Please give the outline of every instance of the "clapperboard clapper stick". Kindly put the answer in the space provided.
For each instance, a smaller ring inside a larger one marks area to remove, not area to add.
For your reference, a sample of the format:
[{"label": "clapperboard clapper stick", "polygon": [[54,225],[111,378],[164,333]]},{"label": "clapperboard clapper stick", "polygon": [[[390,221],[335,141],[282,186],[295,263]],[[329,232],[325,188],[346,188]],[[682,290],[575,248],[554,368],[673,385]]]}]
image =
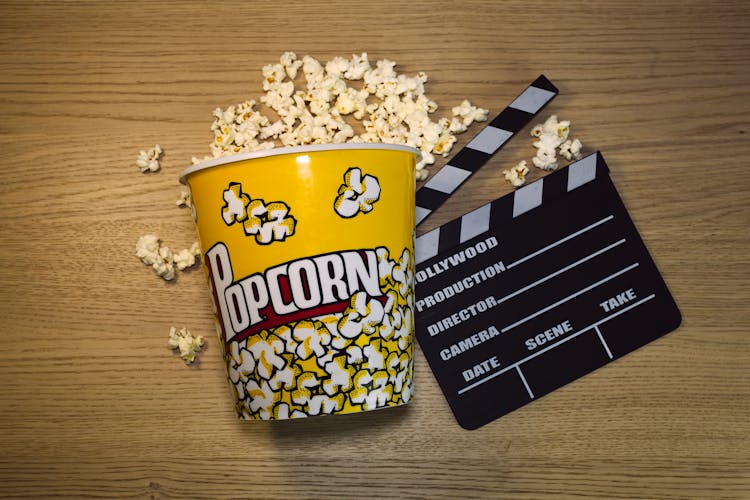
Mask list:
[{"label": "clapperboard clapper stick", "polygon": [[533,82],[484,128],[463,148],[456,154],[416,192],[416,222],[417,226],[450,197],[467,179],[487,162],[501,147],[521,129],[553,98],[558,94],[558,89],[543,75],[541,75]]},{"label": "clapperboard clapper stick", "polygon": [[617,193],[602,155],[597,152],[419,237],[416,244],[416,337],[460,425],[472,430],[516,409],[676,329],[681,321],[680,312]]}]

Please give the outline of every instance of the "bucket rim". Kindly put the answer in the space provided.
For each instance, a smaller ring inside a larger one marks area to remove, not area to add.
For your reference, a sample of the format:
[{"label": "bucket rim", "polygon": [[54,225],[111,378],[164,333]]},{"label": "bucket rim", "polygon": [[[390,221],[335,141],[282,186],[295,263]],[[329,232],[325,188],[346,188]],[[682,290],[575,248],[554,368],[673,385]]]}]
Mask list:
[{"label": "bucket rim", "polygon": [[279,155],[298,154],[312,152],[338,150],[391,150],[408,152],[416,155],[418,162],[421,157],[421,152],[417,149],[409,146],[397,144],[377,143],[331,143],[329,144],[320,144],[282,147],[229,155],[210,159],[191,166],[183,170],[179,175],[179,179],[180,183],[185,184],[188,176],[199,171],[214,167],[242,161]]}]

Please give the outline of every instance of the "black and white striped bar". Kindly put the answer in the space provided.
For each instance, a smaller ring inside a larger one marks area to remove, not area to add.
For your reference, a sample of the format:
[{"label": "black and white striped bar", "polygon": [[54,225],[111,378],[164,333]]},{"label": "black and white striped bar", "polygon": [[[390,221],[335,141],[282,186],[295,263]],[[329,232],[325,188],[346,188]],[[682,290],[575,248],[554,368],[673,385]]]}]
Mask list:
[{"label": "black and white striped bar", "polygon": [[553,98],[557,95],[558,89],[543,75],[541,75],[532,83],[506,108],[483,129],[442,168],[416,192],[416,224],[418,225],[423,221],[455,192],[458,187],[480,168],[516,133],[522,128]]},{"label": "black and white striped bar", "polygon": [[415,249],[415,260],[417,265],[441,253],[465,242],[487,231],[492,227],[521,215],[541,205],[543,200],[547,201],[561,196],[583,185],[608,172],[608,169],[600,153],[596,152],[515,191],[505,196],[488,203],[417,238]]}]

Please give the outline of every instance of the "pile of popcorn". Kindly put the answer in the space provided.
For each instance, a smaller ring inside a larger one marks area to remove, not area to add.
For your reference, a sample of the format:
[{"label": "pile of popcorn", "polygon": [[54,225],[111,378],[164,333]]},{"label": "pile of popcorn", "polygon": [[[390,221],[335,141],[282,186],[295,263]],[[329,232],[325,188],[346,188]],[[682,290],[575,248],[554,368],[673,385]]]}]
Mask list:
[{"label": "pile of popcorn", "polygon": [[[581,159],[582,142],[577,138],[572,140],[568,139],[570,131],[570,121],[558,121],[557,115],[551,115],[544,123],[535,125],[530,132],[531,136],[538,139],[532,144],[537,150],[536,154],[532,161],[535,166],[543,170],[554,170],[558,167],[557,152],[569,161]],[[503,172],[505,179],[515,187],[522,186],[526,181],[525,177],[529,170],[525,159],[512,168]]]},{"label": "pile of popcorn", "polygon": [[225,356],[230,380],[236,395],[236,412],[245,419],[296,418],[400,405],[410,400],[412,391],[414,319],[412,315],[414,274],[411,254],[406,250],[395,260],[391,259],[386,248],[377,249],[380,287],[384,294],[382,298],[369,297],[365,292],[356,292],[350,299],[348,307],[341,313],[329,314],[268,329],[240,341],[232,341]]},{"label": "pile of popcorn", "polygon": [[[270,118],[257,109],[255,100],[248,100],[224,109],[218,108],[213,111],[214,120],[211,128],[215,136],[209,147],[211,155],[201,159],[193,157],[193,163],[228,155],[285,146],[350,142],[355,143],[386,143],[410,146],[421,150],[421,158],[416,167],[418,180],[424,180],[429,173],[424,167],[435,162],[434,154],[447,156],[456,140],[455,134],[463,132],[473,123],[487,120],[488,110],[476,107],[466,100],[452,109],[452,116],[433,121],[430,116],[439,106],[425,95],[426,74],[421,72],[411,77],[395,72],[395,61],[384,59],[371,65],[366,52],[348,59],[336,57],[324,64],[307,54],[299,60],[294,52],[285,52],[277,63],[264,66],[262,70],[264,95],[260,97],[260,102],[275,112],[277,119]],[[297,89],[295,80],[301,70],[305,85]],[[359,122],[364,130],[357,134],[350,121]]]},{"label": "pile of popcorn", "polygon": [[[459,133],[465,132],[474,122],[487,121],[488,110],[477,107],[466,100],[451,109],[451,115],[435,121],[431,118],[439,106],[425,95],[426,73],[420,72],[413,76],[396,73],[396,62],[384,58],[371,65],[366,52],[349,58],[336,57],[324,64],[310,56],[299,58],[292,52],[284,52],[278,62],[262,67],[264,93],[258,101],[248,100],[213,112],[211,155],[193,159],[194,164],[211,158],[284,146],[335,143],[389,143],[414,147],[422,153],[415,170],[418,181],[430,175],[425,166],[434,164],[436,155],[448,156]],[[237,410],[247,418],[262,418],[338,412],[355,406],[371,408],[408,402],[411,394],[411,358],[413,319],[406,304],[414,302],[406,283],[413,279],[410,256],[406,253],[397,261],[390,261],[386,253],[381,260],[388,272],[380,277],[388,288],[386,304],[360,293],[352,297],[350,307],[342,314],[316,318],[274,329],[232,346],[233,351],[226,361],[236,368],[234,384],[241,402]],[[247,198],[248,221],[225,220],[229,224],[241,221],[246,233],[264,244],[292,235],[295,221],[285,204]],[[136,242],[136,256],[167,282],[175,278],[176,272],[194,266],[201,252],[198,242],[176,253],[164,246],[156,235],[146,234]],[[370,210],[379,197],[379,188],[371,177],[357,170],[347,173],[334,206],[341,217],[350,217]],[[203,337],[193,337],[187,329],[171,327],[168,346],[179,350],[186,363],[191,363],[204,343]],[[135,163],[142,173],[159,172],[163,150],[157,143],[152,149],[140,151]],[[189,191],[183,191],[176,205],[190,208],[196,217]],[[380,332],[379,344],[367,345],[366,332]],[[244,201],[240,185],[234,191],[230,188],[231,202]],[[252,370],[264,380],[261,385],[252,386]],[[277,115],[271,118],[258,109],[261,104]]]}]

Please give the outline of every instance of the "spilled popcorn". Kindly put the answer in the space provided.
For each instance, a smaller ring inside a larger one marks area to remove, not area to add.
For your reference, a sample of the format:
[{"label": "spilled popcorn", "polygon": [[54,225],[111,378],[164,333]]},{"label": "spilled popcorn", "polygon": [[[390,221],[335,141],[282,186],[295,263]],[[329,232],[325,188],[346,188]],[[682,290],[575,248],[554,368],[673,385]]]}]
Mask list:
[{"label": "spilled popcorn", "polygon": [[177,207],[185,207],[192,208],[192,199],[189,190],[182,190],[179,198],[176,202]]},{"label": "spilled popcorn", "polygon": [[579,160],[582,143],[577,139],[571,142],[567,141],[570,129],[570,121],[562,121],[558,122],[556,115],[552,115],[542,124],[537,125],[531,130],[531,135],[539,139],[532,144],[537,150],[536,156],[532,160],[535,166],[544,170],[555,170],[558,166],[556,154],[556,149],[560,146],[562,155],[569,160],[574,158]]},{"label": "spilled popcorn", "polygon": [[140,169],[142,173],[155,172],[160,169],[160,159],[163,154],[163,150],[157,143],[155,146],[147,151],[141,150],[136,160],[136,164]]},{"label": "spilled popcorn", "polygon": [[568,140],[561,144],[559,150],[560,154],[568,160],[578,159],[582,158],[581,157],[582,142],[577,138],[573,140]]},{"label": "spilled popcorn", "polygon": [[203,336],[193,336],[188,329],[184,327],[179,330],[173,326],[170,329],[167,345],[171,350],[178,350],[182,359],[188,364],[194,362],[197,354],[205,344],[205,340]]},{"label": "spilled popcorn", "polygon": [[[410,76],[395,72],[396,62],[385,59],[378,61],[372,67],[366,52],[349,58],[336,57],[324,64],[308,55],[299,59],[294,52],[284,52],[277,63],[265,65],[262,69],[264,95],[260,97],[260,102],[272,110],[278,119],[271,119],[256,108],[256,100],[248,100],[224,109],[218,108],[213,111],[213,141],[209,146],[211,155],[201,159],[193,157],[193,163],[232,154],[268,149],[279,146],[352,142],[357,143],[386,143],[406,145],[419,149],[422,156],[416,167],[417,180],[423,180],[429,175],[424,166],[435,163],[434,153],[447,156],[456,140],[455,134],[464,132],[473,123],[487,120],[488,110],[476,107],[466,100],[452,109],[452,118],[442,118],[435,122],[429,117],[439,106],[426,96],[424,86],[428,79],[423,72]],[[358,122],[365,130],[357,135],[349,121]],[[301,69],[305,85],[296,86],[295,81]]]},{"label": "spilled popcorn", "polygon": [[[569,161],[581,159],[582,144],[579,139],[568,139],[570,132],[570,121],[558,121],[557,115],[551,115],[545,122],[534,126],[530,132],[531,136],[538,139],[532,143],[537,150],[532,162],[535,166],[543,170],[554,170],[558,168],[557,153]],[[529,172],[526,161],[522,161],[511,169],[502,171],[504,178],[515,187],[519,187],[526,183],[525,175]]]},{"label": "spilled popcorn", "polygon": [[150,265],[157,275],[168,281],[173,279],[175,275],[175,270],[172,251],[167,247],[162,247],[158,237],[154,235],[149,234],[140,237],[137,241],[136,246],[136,254],[145,265]]},{"label": "spilled popcorn", "polygon": [[488,110],[483,109],[472,105],[468,100],[464,100],[459,106],[452,108],[453,118],[449,124],[449,130],[453,132],[464,132],[474,121],[481,122],[487,119]]},{"label": "spilled popcorn", "polygon": [[167,281],[174,279],[175,275],[175,269],[182,270],[195,265],[197,257],[201,254],[199,243],[195,242],[189,249],[183,249],[175,254],[167,246],[162,246],[158,237],[151,234],[140,236],[136,243],[136,256],[139,257],[144,264],[151,266],[155,273]]},{"label": "spilled popcorn", "polygon": [[510,182],[514,187],[518,187],[523,185],[526,181],[525,176],[529,171],[526,160],[523,160],[515,166],[509,170],[502,171],[506,180]]},{"label": "spilled popcorn", "polygon": [[189,249],[184,249],[174,254],[173,255],[173,261],[177,270],[183,270],[195,265],[197,261],[197,257],[202,253],[198,242],[194,242]]}]

